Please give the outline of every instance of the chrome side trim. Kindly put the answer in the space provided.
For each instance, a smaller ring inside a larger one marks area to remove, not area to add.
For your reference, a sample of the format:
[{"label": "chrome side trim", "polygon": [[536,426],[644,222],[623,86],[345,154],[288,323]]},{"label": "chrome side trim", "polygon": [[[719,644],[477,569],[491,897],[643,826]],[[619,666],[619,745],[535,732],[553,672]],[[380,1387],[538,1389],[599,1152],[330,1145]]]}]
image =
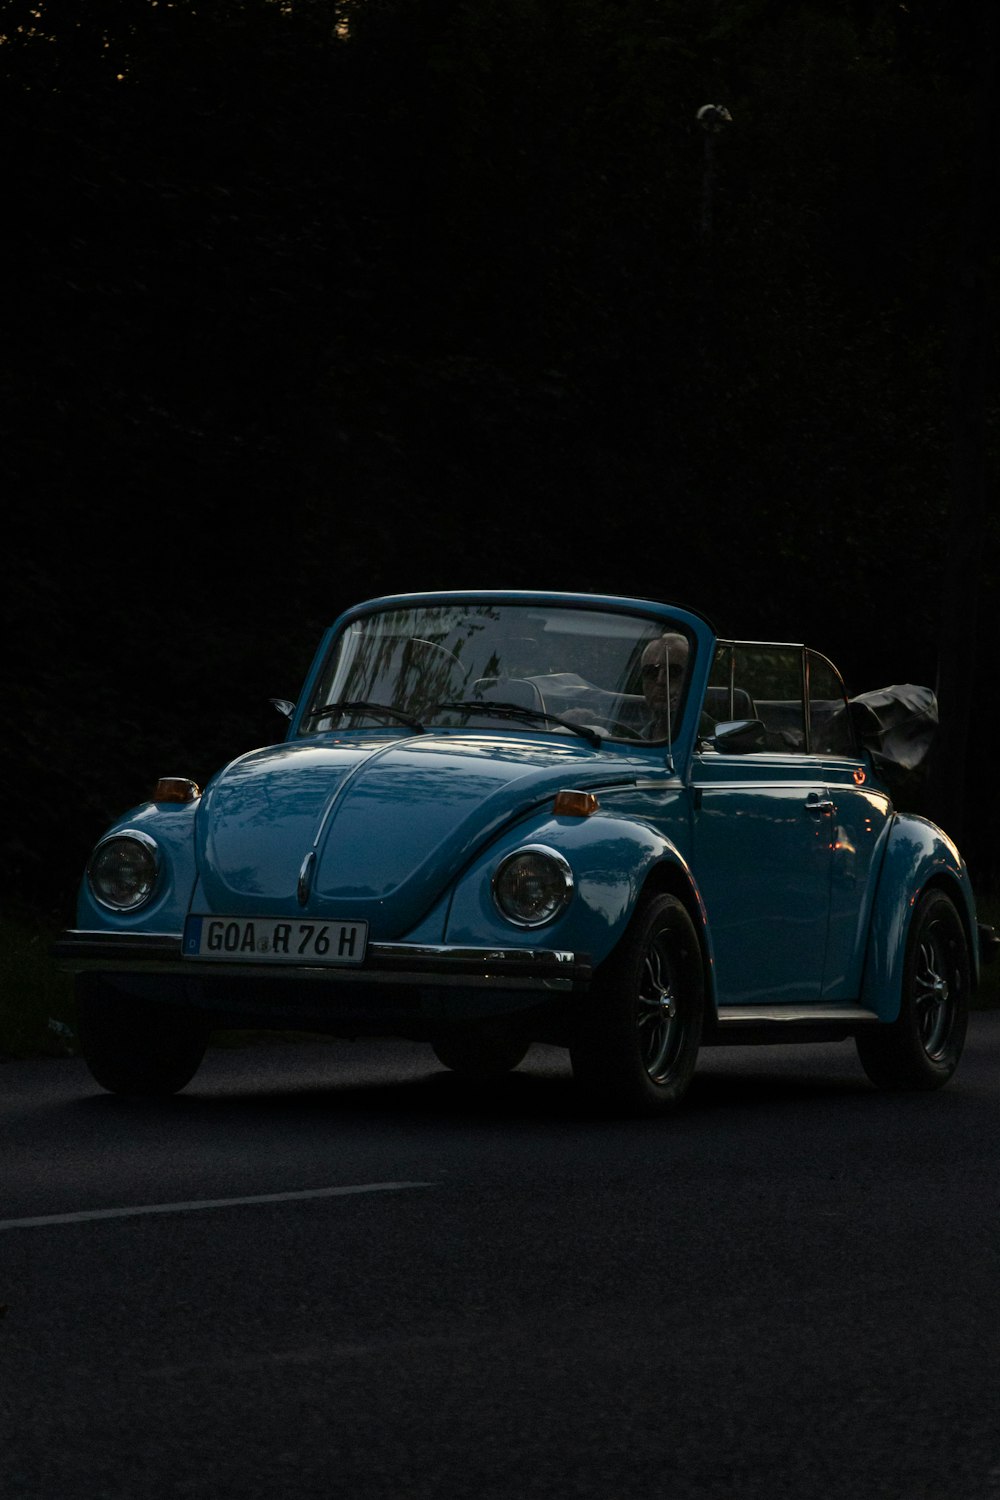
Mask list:
[{"label": "chrome side trim", "polygon": [[784,1025],[797,1025],[842,1023],[851,1026],[878,1022],[879,1018],[875,1012],[857,1006],[787,1005],[720,1006],[717,1017],[719,1029],[751,1025],[773,1025],[777,1031]]},{"label": "chrome side trim", "polygon": [[53,946],[52,952],[60,968],[69,972],[102,971],[176,975],[222,979],[227,977],[373,985],[420,985],[428,987],[493,988],[565,993],[586,986],[592,975],[590,956],[565,950],[461,947],[441,944],[370,943],[362,965],[338,966],[208,961],[181,957],[181,934],[115,933],[104,931],[69,930]]}]

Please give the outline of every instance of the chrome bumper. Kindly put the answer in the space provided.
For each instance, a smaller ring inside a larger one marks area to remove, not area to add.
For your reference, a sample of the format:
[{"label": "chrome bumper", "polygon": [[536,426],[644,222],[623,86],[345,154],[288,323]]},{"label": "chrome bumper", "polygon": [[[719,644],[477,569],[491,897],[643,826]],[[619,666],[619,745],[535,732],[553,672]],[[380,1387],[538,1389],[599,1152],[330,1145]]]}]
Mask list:
[{"label": "chrome bumper", "polygon": [[182,935],[69,930],[54,943],[52,953],[62,971],[78,973],[95,972],[175,975],[187,978],[297,979],[306,982],[505,989],[520,991],[569,992],[585,987],[593,972],[589,955],[554,949],[484,948],[402,943],[370,943],[362,965],[320,965],[263,963],[182,958]]}]

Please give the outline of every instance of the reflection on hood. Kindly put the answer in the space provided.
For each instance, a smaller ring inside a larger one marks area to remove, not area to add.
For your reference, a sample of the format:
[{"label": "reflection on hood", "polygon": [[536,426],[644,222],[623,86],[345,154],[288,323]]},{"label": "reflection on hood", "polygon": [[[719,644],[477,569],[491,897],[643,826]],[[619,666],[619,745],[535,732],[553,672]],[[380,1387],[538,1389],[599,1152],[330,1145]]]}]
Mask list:
[{"label": "reflection on hood", "polygon": [[[503,827],[569,786],[581,789],[635,780],[635,766],[619,753],[605,757],[585,743],[521,742],[479,735],[465,739],[457,736],[375,737],[347,741],[293,742],[250,753],[226,769],[206,790],[198,815],[199,862],[204,895],[214,910],[253,913],[278,910],[308,914],[335,900],[339,916],[368,919],[374,938],[405,933],[441,895],[458,870]],[[315,851],[316,869],[308,906],[297,905],[297,880],[305,858]]]}]

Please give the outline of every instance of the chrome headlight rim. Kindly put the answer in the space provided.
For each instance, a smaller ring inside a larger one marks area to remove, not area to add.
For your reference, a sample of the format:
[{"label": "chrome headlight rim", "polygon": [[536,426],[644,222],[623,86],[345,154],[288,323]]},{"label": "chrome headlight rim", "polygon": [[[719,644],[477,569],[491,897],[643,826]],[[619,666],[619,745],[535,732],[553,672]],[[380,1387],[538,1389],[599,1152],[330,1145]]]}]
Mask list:
[{"label": "chrome headlight rim", "polygon": [[[491,882],[491,892],[495,906],[504,920],[519,928],[534,929],[548,925],[565,912],[575,890],[575,882],[571,866],[566,858],[558,851],[544,844],[533,843],[519,847],[503,857],[494,872]],[[540,916],[530,917],[519,915],[506,908],[501,895],[503,879],[514,863],[526,856],[532,856],[546,860],[554,869],[561,883],[561,890],[557,893],[556,904]]]},{"label": "chrome headlight rim", "polygon": [[[86,873],[88,887],[94,899],[103,909],[118,914],[128,915],[140,910],[150,902],[158,886],[161,864],[160,848],[155,839],[143,831],[135,829],[120,829],[102,838],[95,847],[88,862]],[[99,890],[95,871],[102,855],[115,843],[130,843],[138,846],[151,863],[151,869],[144,887],[128,902],[112,900]]]}]

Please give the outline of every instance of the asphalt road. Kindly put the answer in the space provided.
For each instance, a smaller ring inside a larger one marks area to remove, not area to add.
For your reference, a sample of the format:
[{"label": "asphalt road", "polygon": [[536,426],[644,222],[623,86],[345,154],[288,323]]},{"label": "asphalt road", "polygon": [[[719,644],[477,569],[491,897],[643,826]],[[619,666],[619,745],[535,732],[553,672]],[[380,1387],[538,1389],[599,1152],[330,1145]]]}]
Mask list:
[{"label": "asphalt road", "polygon": [[2,1500],[306,1497],[520,1500],[535,1497],[866,1500],[1000,1500],[1000,1012],[975,1015],[963,1067],[948,1089],[930,1096],[881,1096],[866,1083],[850,1046],[706,1051],[684,1112],[663,1123],[599,1122],[580,1112],[562,1053],[539,1048],[501,1084],[471,1088],[439,1068],[427,1048],[391,1044],[276,1045],[211,1051],[193,1085],[173,1102],[142,1106],[99,1093],[79,1060],[8,1064],[0,1068],[0,1441]]}]

